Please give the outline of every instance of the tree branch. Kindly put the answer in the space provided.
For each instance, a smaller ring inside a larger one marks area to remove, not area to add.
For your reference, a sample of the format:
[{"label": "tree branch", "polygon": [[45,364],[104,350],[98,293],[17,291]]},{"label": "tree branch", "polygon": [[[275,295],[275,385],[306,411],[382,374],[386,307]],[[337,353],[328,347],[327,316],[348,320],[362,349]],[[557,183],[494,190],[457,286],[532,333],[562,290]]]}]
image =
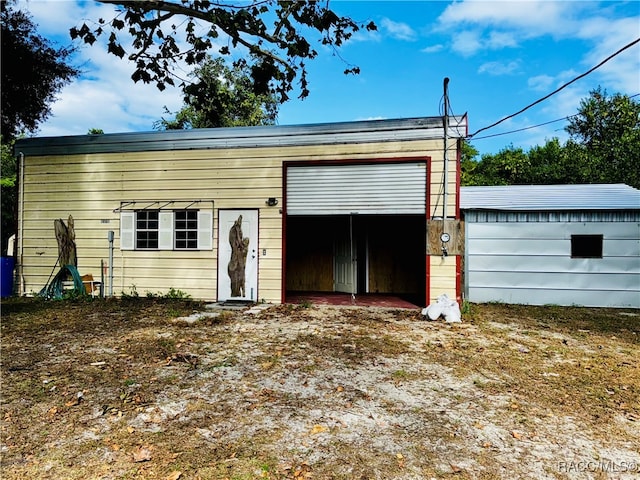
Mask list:
[{"label": "tree branch", "polygon": [[[255,0],[243,6],[220,0],[142,0],[138,1],[114,0],[96,0],[101,3],[115,6],[118,10],[127,12],[123,22],[113,23],[109,47],[110,52],[122,57],[125,51],[118,43],[116,30],[123,30],[125,22],[133,39],[134,52],[128,57],[138,63],[133,76],[134,81],[157,81],[158,88],[163,89],[170,68],[181,57],[190,65],[202,62],[213,45],[212,39],[225,34],[229,39],[229,45],[221,47],[217,53],[228,56],[232,48],[248,49],[256,92],[277,91],[285,102],[297,76],[303,97],[308,95],[305,60],[315,58],[317,54],[306,37],[308,28],[312,35],[319,34],[322,45],[338,47],[361,27],[349,17],[340,17],[329,9],[329,1],[317,2],[313,0],[293,0],[289,2],[270,0]],[[176,35],[181,33],[183,27],[171,25],[171,31],[166,37],[162,29],[173,16],[179,16],[189,20],[184,30],[186,41],[192,48],[183,48],[178,44]],[[102,33],[102,28],[92,31],[86,25],[71,29],[72,38],[80,37],[87,43],[95,43],[95,37]],[[358,67],[347,68],[344,73],[358,73]],[[265,19],[275,17],[274,25],[268,27]],[[199,32],[202,23],[209,28],[206,33]],[[366,28],[375,30],[375,25],[371,22]],[[154,38],[157,32],[159,36],[157,43]]]},{"label": "tree branch", "polygon": [[[275,36],[259,32],[250,32],[245,29],[237,28],[235,34],[231,28],[216,19],[215,9],[203,10],[202,11],[179,4],[163,1],[152,1],[148,0],[144,1],[133,2],[135,8],[147,13],[153,11],[163,11],[168,13],[164,16],[152,21],[148,20],[150,26],[154,24],[158,25],[163,21],[175,15],[181,15],[205,21],[218,27],[231,38],[235,40],[247,48],[253,53],[257,52],[261,55],[269,57],[280,64],[290,68],[287,61],[279,57],[271,52],[260,47],[255,43],[248,41],[237,34],[241,32],[260,38],[270,43],[280,46],[280,40]],[[130,7],[132,2],[120,0],[97,0],[101,3],[117,5],[126,8]],[[253,5],[257,5],[263,3],[268,3],[268,1],[254,3]],[[293,5],[297,4],[299,2],[294,2]]]}]

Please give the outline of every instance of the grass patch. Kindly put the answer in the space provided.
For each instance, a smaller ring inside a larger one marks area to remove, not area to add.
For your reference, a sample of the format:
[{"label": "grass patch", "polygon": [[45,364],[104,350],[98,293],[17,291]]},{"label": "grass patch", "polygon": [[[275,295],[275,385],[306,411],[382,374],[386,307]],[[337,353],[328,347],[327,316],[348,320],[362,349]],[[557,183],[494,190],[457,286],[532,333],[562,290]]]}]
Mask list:
[{"label": "grass patch", "polygon": [[392,356],[406,353],[408,349],[406,344],[388,335],[369,335],[363,332],[362,334],[354,333],[349,334],[344,332],[340,335],[329,335],[331,336],[308,334],[301,334],[294,343],[307,346],[317,352],[331,352],[332,356],[348,363],[360,363],[369,361],[386,356]]},{"label": "grass patch", "polygon": [[630,317],[621,316],[619,311],[610,309],[588,309],[573,307],[530,307],[491,304],[473,307],[476,313],[472,321],[478,327],[472,334],[480,336],[475,339],[461,332],[451,335],[440,348],[430,350],[431,360],[452,366],[457,375],[473,377],[476,386],[495,395],[504,394],[513,395],[523,402],[541,409],[553,409],[569,414],[579,411],[593,428],[602,428],[604,422],[612,422],[614,417],[627,414],[640,397],[640,368],[631,353],[639,350],[624,345],[637,345],[638,321]]}]

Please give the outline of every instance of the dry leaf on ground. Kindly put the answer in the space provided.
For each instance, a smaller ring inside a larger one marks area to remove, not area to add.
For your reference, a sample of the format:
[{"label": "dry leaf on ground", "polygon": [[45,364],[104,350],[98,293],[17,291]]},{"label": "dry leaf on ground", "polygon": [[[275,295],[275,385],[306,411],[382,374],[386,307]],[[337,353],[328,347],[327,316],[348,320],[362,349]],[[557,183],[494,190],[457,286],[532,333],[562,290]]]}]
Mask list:
[{"label": "dry leaf on ground", "polygon": [[150,461],[152,457],[151,451],[150,447],[144,446],[139,446],[133,453],[133,459],[135,463]]}]

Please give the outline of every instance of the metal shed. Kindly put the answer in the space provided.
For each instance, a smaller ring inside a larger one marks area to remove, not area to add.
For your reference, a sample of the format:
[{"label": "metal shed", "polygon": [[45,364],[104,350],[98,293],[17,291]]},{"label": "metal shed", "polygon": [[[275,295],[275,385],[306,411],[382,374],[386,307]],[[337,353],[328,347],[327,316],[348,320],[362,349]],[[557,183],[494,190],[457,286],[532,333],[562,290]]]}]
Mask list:
[{"label": "metal shed", "polygon": [[540,305],[550,304],[601,307],[640,307],[640,191],[624,184],[588,185],[530,185],[462,187],[460,205],[465,222],[464,291],[467,300],[474,302],[498,302]]}]

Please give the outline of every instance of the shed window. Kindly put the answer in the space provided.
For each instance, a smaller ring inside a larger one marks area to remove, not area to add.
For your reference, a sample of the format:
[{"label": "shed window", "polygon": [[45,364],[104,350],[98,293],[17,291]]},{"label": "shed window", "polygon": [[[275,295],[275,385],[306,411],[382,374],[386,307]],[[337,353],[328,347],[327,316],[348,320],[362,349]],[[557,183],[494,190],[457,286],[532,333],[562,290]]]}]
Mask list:
[{"label": "shed window", "polygon": [[212,212],[193,209],[181,210],[145,210],[121,212],[120,245],[121,250],[212,250]]},{"label": "shed window", "polygon": [[571,258],[603,258],[603,235],[571,235]]}]

